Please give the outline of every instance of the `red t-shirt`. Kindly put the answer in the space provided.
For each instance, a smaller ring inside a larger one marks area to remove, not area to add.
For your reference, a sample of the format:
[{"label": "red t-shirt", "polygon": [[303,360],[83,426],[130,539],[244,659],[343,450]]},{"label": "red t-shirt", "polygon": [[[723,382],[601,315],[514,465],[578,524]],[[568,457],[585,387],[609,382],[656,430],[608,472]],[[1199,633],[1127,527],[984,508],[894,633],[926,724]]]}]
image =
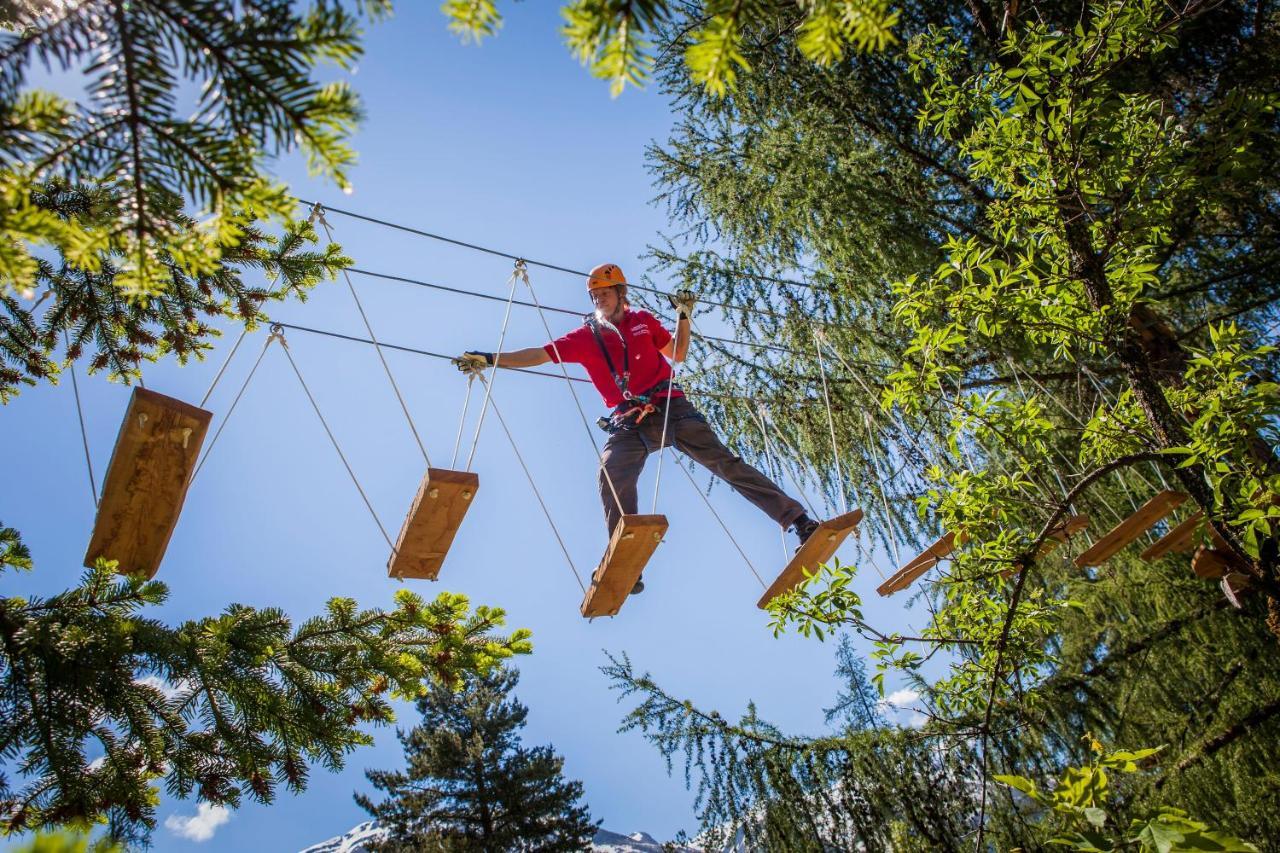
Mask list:
[{"label": "red t-shirt", "polygon": [[[634,394],[642,394],[673,375],[672,368],[660,351],[673,337],[652,314],[642,310],[627,310],[616,328],[626,337],[630,375],[628,390]],[[609,407],[616,407],[624,401],[591,328],[585,324],[543,347],[553,362],[577,363],[584,366],[591,380]],[[612,330],[602,325],[599,331],[615,368],[621,377],[624,368],[624,356],[622,342]],[[656,398],[683,396],[677,389],[654,394]]]}]

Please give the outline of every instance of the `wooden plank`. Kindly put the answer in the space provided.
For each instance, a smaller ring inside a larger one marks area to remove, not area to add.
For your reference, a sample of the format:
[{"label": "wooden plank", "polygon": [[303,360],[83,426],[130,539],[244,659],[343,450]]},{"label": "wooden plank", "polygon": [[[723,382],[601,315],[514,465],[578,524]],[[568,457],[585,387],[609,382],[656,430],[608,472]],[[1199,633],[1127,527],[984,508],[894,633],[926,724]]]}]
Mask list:
[{"label": "wooden plank", "polygon": [[432,468],[428,468],[400,531],[394,550],[388,562],[388,575],[395,578],[436,579],[453,540],[478,489],[478,475],[474,473]]},{"label": "wooden plank", "polygon": [[213,415],[208,411],[138,386],[133,390],[108,467],[91,538],[85,557],[85,566],[92,567],[98,558],[118,561],[120,573],[144,574],[148,579],[156,574],[178,520],[198,455]]},{"label": "wooden plank", "polygon": [[1141,557],[1148,561],[1157,559],[1171,553],[1181,553],[1192,549],[1195,545],[1195,533],[1203,518],[1203,512],[1197,511],[1172,528],[1155,543],[1142,552]]},{"label": "wooden plank", "polygon": [[[1171,530],[1163,537],[1141,554],[1144,559],[1153,560],[1171,553],[1180,553],[1192,550],[1197,546],[1199,537],[1195,535],[1203,521],[1203,512],[1197,511]],[[1205,526],[1205,531],[1214,548],[1228,552],[1231,548],[1212,526]]]},{"label": "wooden plank", "polygon": [[634,515],[624,515],[615,528],[602,562],[592,575],[591,584],[581,606],[583,617],[612,616],[617,614],[668,528],[668,522],[664,515]]},{"label": "wooden plank", "polygon": [[1077,566],[1084,567],[1099,565],[1139,538],[1147,530],[1169,514],[1172,510],[1186,500],[1186,494],[1173,490],[1164,490],[1151,498],[1130,516],[1122,521],[1095,543],[1075,560]]},{"label": "wooden plank", "polygon": [[792,589],[803,581],[805,570],[812,572],[815,567],[831,558],[847,536],[854,530],[863,517],[863,513],[859,508],[823,522],[799,549],[758,602],[758,607],[764,609],[773,598]]},{"label": "wooden plank", "polygon": [[896,572],[876,589],[879,594],[886,597],[909,587],[920,577],[952,553],[955,547],[955,533],[946,533]]},{"label": "wooden plank", "polygon": [[1191,567],[1196,576],[1203,579],[1219,579],[1236,568],[1237,564],[1230,553],[1216,549],[1200,546],[1196,551],[1191,562]]}]

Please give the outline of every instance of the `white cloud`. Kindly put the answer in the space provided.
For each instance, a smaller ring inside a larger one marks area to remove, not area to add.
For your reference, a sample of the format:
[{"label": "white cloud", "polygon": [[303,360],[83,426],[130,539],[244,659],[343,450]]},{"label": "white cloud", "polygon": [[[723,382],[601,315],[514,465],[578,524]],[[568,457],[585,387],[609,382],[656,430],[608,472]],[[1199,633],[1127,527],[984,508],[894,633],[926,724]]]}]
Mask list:
[{"label": "white cloud", "polygon": [[919,693],[908,688],[904,688],[894,692],[882,700],[882,704],[895,708],[903,708],[908,706],[919,698]]},{"label": "white cloud", "polygon": [[197,842],[202,842],[210,840],[219,826],[230,820],[230,810],[222,806],[199,803],[196,816],[171,815],[165,819],[165,827],[181,837]]},{"label": "white cloud", "polygon": [[175,684],[167,681],[155,675],[148,675],[139,679],[135,679],[135,683],[151,687],[159,691],[168,699],[172,699],[180,693],[189,690],[192,685],[190,681],[182,680]]}]

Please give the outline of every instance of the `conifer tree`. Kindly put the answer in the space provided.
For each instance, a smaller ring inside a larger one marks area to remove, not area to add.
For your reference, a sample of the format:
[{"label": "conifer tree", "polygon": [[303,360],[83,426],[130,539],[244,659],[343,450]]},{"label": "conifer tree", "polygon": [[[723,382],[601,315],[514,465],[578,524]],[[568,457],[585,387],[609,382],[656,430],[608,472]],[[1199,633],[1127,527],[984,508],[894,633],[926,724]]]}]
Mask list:
[{"label": "conifer tree", "polygon": [[[344,188],[354,155],[346,141],[360,115],[359,99],[346,83],[317,80],[317,66],[326,61],[348,69],[359,55],[361,22],[389,12],[388,0],[76,0],[17,0],[0,8],[0,403],[26,384],[56,380],[59,369],[78,360],[123,382],[137,381],[147,360],[200,357],[227,324],[251,327],[265,320],[268,303],[298,297],[348,263],[337,246],[313,250],[315,235],[269,167],[274,157],[300,150],[314,171]],[[171,795],[236,807],[245,797],[269,803],[281,788],[300,792],[312,767],[340,768],[351,750],[372,740],[365,727],[391,721],[390,697],[414,698],[431,682],[449,686],[529,647],[527,630],[502,635],[503,613],[445,592],[429,603],[405,590],[390,609],[360,608],[350,599],[332,599],[325,614],[296,623],[279,609],[235,604],[222,613],[171,627],[145,615],[168,595],[164,583],[117,576],[114,563],[99,563],[72,589],[43,599],[0,597],[0,827],[7,833],[67,826],[83,831],[105,822],[110,837],[137,842],[150,832],[161,786]],[[0,571],[32,570],[32,562],[17,530],[0,527]],[[65,86],[84,90],[76,101],[30,86],[31,67],[44,66]]]},{"label": "conifer tree", "polygon": [[582,800],[582,784],[562,777],[563,760],[549,746],[523,747],[519,735],[528,711],[511,693],[518,680],[518,671],[508,666],[467,680],[460,691],[435,688],[416,702],[423,721],[400,736],[409,766],[403,771],[369,770],[366,774],[373,786],[388,796],[376,804],[370,797],[357,793],[356,799],[388,833],[374,849],[388,851],[446,850],[451,851],[577,851],[587,846],[596,829]]}]

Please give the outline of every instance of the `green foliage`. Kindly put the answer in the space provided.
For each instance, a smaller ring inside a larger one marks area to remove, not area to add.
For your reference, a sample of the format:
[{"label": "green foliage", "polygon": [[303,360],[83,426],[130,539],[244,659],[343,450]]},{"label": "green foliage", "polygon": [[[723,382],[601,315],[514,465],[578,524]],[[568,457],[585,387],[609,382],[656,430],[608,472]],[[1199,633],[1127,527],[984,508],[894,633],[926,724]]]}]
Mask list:
[{"label": "green foliage", "polygon": [[[256,5],[251,15],[229,0],[187,0],[175,3],[8,3],[0,39],[0,225],[11,238],[0,247],[0,296],[33,289],[39,266],[34,248],[49,247],[82,275],[99,274],[110,258],[112,283],[125,296],[144,296],[164,292],[176,271],[193,279],[217,274],[221,257],[249,239],[255,221],[274,220],[293,228],[294,201],[266,169],[271,158],[287,151],[301,150],[312,171],[346,188],[354,154],[346,142],[361,114],[358,99],[345,82],[320,83],[313,75],[323,62],[350,69],[360,55],[360,15],[381,16],[390,9],[386,0],[346,4],[332,0],[306,4],[276,1]],[[88,96],[75,103],[28,87],[29,69],[37,63],[84,79]],[[104,197],[74,217],[62,216],[32,198],[51,182],[80,187]],[[187,88],[199,92],[193,115],[178,99]],[[185,204],[200,213],[195,220],[181,214]]]},{"label": "green foliage", "polygon": [[[894,554],[951,533],[955,551],[916,588],[930,609],[918,639],[866,624],[856,585],[828,568],[775,608],[773,626],[824,634],[843,624],[874,640],[880,686],[904,678],[930,710],[929,736],[980,744],[984,768],[1046,773],[1077,755],[1079,734],[1094,729],[1119,742],[1172,743],[1167,773],[1114,808],[1119,828],[1173,803],[1265,845],[1274,837],[1275,678],[1251,660],[1271,657],[1280,621],[1276,592],[1274,351],[1280,258],[1277,174],[1261,165],[1280,157],[1275,91],[1280,17],[1266,5],[1190,3],[1175,12],[1163,3],[973,4],[901,3],[896,31],[907,51],[844,55],[826,69],[804,59],[790,41],[796,16],[760,12],[737,46],[750,68],[721,99],[706,98],[704,82],[674,58],[659,62],[659,80],[682,114],[670,140],[650,158],[681,237],[651,251],[660,273],[730,307],[725,318],[750,348],[703,343],[692,385],[715,396],[711,413],[759,459],[780,457],[798,480],[821,486],[831,504],[863,506],[874,536]],[[1075,567],[1070,558],[1164,487],[1191,496],[1169,526],[1202,509],[1263,592],[1232,616],[1214,586],[1191,576],[1185,553],[1154,563],[1138,559],[1139,545],[1094,570]],[[1009,802],[988,808],[980,839],[1003,847],[1032,843],[1035,834]],[[664,26],[661,49],[678,53],[690,45],[700,7]],[[1060,525],[1077,514],[1090,518],[1089,533],[1068,535]]]},{"label": "green foliage", "polygon": [[[574,0],[561,8],[566,23],[561,32],[571,53],[597,77],[610,81],[610,92],[616,97],[627,85],[644,86],[653,63],[648,37],[677,11],[700,22],[683,53],[691,74],[711,96],[721,97],[735,88],[739,72],[752,70],[741,49],[745,35],[763,16],[776,14],[775,5],[758,0],[704,0],[695,4],[677,4],[667,0]],[[788,0],[789,13],[800,16],[795,46],[807,58],[822,66],[839,61],[849,47],[859,51],[879,51],[895,43],[894,29],[899,17],[887,0]],[[448,0],[442,8],[450,29],[466,40],[494,35],[502,21],[493,0]]]},{"label": "green foliage", "polygon": [[[114,563],[88,571],[79,586],[46,599],[0,598],[0,739],[25,780],[20,787],[0,779],[5,828],[9,832],[67,825],[86,827],[108,819],[116,833],[153,826],[158,784],[173,796],[197,795],[202,801],[238,807],[243,797],[270,803],[280,785],[296,792],[304,789],[311,764],[340,769],[352,748],[372,742],[362,723],[384,724],[394,718],[388,697],[417,698],[433,683],[452,688],[468,675],[489,670],[505,658],[530,651],[527,629],[500,635],[504,612],[481,606],[471,609],[465,596],[445,592],[429,603],[405,589],[398,593],[394,610],[360,609],[349,599],[331,599],[325,613],[294,626],[280,609],[232,605],[222,614],[171,627],[145,616],[144,609],[164,602],[167,592],[163,583],[116,575]],[[10,537],[10,555],[22,545]]]},{"label": "green foliage", "polygon": [[[208,351],[219,332],[209,320],[229,318],[252,329],[265,318],[265,305],[291,298],[303,299],[320,280],[333,277],[350,262],[333,243],[320,252],[310,247],[317,237],[309,224],[297,221],[276,237],[246,223],[236,244],[225,248],[215,269],[191,276],[164,250],[156,255],[166,281],[163,290],[145,299],[122,299],[119,277],[127,259],[109,253],[98,257],[95,272],[63,258],[60,262],[40,259],[28,286],[42,291],[41,301],[32,303],[29,296],[0,295],[0,402],[9,399],[21,385],[44,379],[56,380],[62,363],[87,358],[90,374],[104,369],[113,380],[136,381],[143,363],[171,355],[183,363]],[[36,208],[68,223],[113,216],[121,202],[117,194],[85,185],[52,183],[33,188],[30,198]],[[176,207],[165,214],[186,229],[196,229],[199,225]],[[261,273],[266,286],[246,283],[245,274]],[[50,296],[53,304],[41,308]]]},{"label": "green foliage", "polygon": [[464,679],[457,690],[439,684],[423,694],[416,704],[423,721],[411,730],[398,732],[409,765],[405,771],[366,771],[367,778],[388,797],[377,803],[359,793],[355,800],[373,816],[386,835],[369,846],[380,851],[446,850],[455,851],[525,850],[576,851],[588,845],[597,828],[581,801],[582,784],[562,777],[563,761],[550,746],[525,748],[518,736],[528,710],[510,695],[519,678],[516,669],[496,667]]},{"label": "green foliage", "polygon": [[760,717],[753,703],[736,723],[668,694],[647,674],[638,674],[627,657],[615,658],[603,669],[622,698],[637,701],[624,720],[621,731],[641,731],[667,760],[669,772],[680,761],[687,785],[695,788],[703,841],[710,850],[735,844],[763,850],[844,850],[852,837],[869,851],[960,851],[973,849],[964,836],[978,809],[963,769],[970,757],[962,744],[950,751],[937,750],[916,732],[888,728],[862,665],[847,642],[840,644],[838,673],[846,688],[826,717],[837,730],[817,737],[788,736]]},{"label": "green foliage", "polygon": [[1114,825],[1108,810],[1113,794],[1108,772],[1137,773],[1140,763],[1159,753],[1164,747],[1104,753],[1102,746],[1094,740],[1092,747],[1097,756],[1089,765],[1065,770],[1052,791],[1042,791],[1034,781],[1020,776],[994,775],[994,779],[1021,792],[1051,814],[1058,833],[1048,842],[1074,850],[1098,853],[1136,849],[1148,853],[1188,853],[1192,851],[1256,852],[1257,848],[1190,818],[1180,810],[1166,808],[1141,818],[1132,819],[1123,831]]},{"label": "green foliage", "polygon": [[91,841],[88,837],[71,833],[37,833],[31,841],[15,847],[9,848],[15,853],[123,853],[124,848],[105,839]]}]

